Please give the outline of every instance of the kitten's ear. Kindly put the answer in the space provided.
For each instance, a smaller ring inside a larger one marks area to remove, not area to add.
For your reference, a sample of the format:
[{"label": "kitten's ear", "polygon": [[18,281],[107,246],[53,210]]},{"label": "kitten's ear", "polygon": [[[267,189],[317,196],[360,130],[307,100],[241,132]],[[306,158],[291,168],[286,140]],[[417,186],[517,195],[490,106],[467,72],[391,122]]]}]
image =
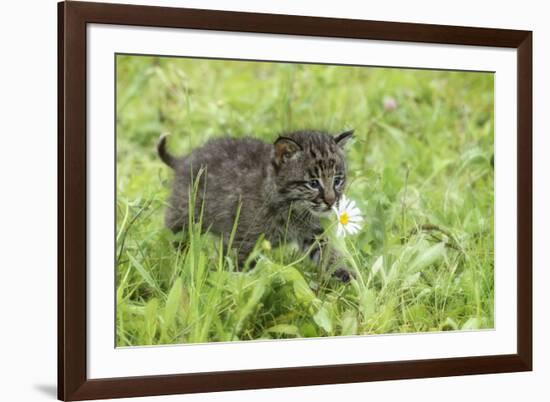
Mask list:
[{"label": "kitten's ear", "polygon": [[352,138],[354,131],[353,129],[341,133],[336,135],[334,138],[335,142],[342,148],[344,148],[345,144],[349,141],[348,140]]},{"label": "kitten's ear", "polygon": [[280,137],[275,141],[274,146],[275,154],[274,159],[277,165],[279,165],[285,161],[289,159],[298,152],[302,150],[302,148],[297,142],[290,138],[286,137]]}]

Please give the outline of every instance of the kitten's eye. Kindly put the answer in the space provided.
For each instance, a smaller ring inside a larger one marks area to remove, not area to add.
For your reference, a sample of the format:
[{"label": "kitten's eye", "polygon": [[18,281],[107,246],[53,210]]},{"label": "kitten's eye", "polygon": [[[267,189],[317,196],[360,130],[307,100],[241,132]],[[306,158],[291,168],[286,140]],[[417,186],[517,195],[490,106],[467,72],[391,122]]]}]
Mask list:
[{"label": "kitten's eye", "polygon": [[315,179],[308,181],[307,184],[310,188],[315,189],[319,189],[321,186],[319,180]]},{"label": "kitten's eye", "polygon": [[334,187],[339,187],[343,184],[344,180],[342,177],[334,177]]}]

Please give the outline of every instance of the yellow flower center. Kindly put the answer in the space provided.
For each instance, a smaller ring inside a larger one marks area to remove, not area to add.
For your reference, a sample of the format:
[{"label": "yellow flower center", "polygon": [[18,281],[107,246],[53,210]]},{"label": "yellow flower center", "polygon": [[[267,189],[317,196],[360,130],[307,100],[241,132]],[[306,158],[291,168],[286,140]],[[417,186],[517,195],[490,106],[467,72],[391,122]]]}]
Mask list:
[{"label": "yellow flower center", "polygon": [[342,212],[344,213],[340,214],[339,221],[342,225],[347,225],[349,221],[349,217],[347,213],[346,212]]}]

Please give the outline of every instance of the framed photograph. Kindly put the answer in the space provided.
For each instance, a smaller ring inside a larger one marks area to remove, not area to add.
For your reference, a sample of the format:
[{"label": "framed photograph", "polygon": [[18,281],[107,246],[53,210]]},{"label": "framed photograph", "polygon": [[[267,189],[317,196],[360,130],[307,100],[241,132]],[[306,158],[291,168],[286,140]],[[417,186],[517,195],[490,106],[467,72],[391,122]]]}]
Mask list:
[{"label": "framed photograph", "polygon": [[526,31],[80,2],[58,3],[59,43],[59,149],[58,396],[62,401],[521,371],[532,370],[532,32]]}]

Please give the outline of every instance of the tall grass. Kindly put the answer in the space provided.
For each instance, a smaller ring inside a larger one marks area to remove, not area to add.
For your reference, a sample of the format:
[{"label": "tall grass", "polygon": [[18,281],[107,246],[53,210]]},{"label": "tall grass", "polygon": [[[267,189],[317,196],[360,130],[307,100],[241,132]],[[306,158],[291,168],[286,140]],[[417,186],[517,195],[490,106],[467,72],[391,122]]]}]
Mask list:
[{"label": "tall grass", "polygon": [[[121,346],[434,331],[493,328],[493,284],[493,78],[493,74],[184,59],[131,56],[117,56],[117,346]],[[218,135],[253,136],[272,142],[283,131],[308,127],[336,131],[353,127],[357,135],[348,152],[350,182],[347,193],[359,206],[366,217],[364,231],[344,243],[348,264],[357,268],[357,280],[346,286],[330,278],[290,245],[274,248],[260,239],[254,252],[256,268],[237,272],[233,253],[224,251],[219,239],[202,231],[200,216],[193,218],[185,235],[172,235],[162,224],[172,173],[155,155],[154,145],[160,133],[169,132],[174,153],[185,153]],[[394,98],[397,108],[383,108],[386,97]],[[184,236],[182,247],[174,247]]]}]

